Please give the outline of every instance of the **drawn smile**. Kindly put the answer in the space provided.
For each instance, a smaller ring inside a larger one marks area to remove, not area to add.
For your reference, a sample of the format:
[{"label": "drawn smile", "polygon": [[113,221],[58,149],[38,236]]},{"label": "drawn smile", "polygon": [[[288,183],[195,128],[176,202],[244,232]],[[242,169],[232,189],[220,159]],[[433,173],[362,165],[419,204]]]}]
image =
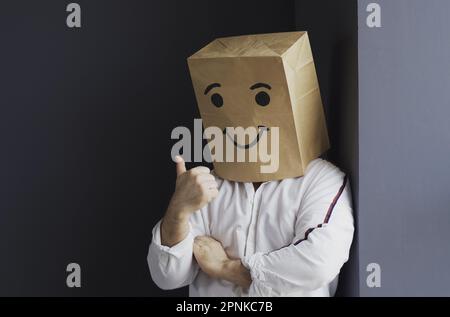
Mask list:
[{"label": "drawn smile", "polygon": [[235,147],[239,148],[240,149],[248,149],[252,147],[258,143],[263,133],[270,130],[268,127],[260,125],[259,127],[258,125],[258,133],[255,139],[249,143],[247,144],[239,144],[237,141],[236,135],[234,135],[230,134],[227,130],[227,128],[224,128],[223,133],[226,134],[229,139],[234,143]]}]

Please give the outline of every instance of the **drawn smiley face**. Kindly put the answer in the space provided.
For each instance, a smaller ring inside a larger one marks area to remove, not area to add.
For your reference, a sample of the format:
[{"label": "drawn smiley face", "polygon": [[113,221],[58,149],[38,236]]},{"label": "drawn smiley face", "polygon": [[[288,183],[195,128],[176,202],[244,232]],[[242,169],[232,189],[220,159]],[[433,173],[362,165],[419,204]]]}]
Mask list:
[{"label": "drawn smiley face", "polygon": [[[255,104],[260,107],[269,107],[271,99],[270,96],[270,90],[273,88],[267,83],[257,82],[249,87],[249,92],[253,92],[254,103]],[[264,125],[258,125],[256,137],[248,142],[243,144],[239,143],[237,139],[237,135],[233,135],[228,131],[226,126],[223,130],[223,133],[230,139],[237,148],[242,149],[247,149],[251,148],[257,144],[261,138],[261,137],[264,132],[268,132],[270,128]],[[218,108],[226,107],[226,102],[224,96],[216,89],[223,86],[219,83],[215,82],[210,84],[205,88],[204,93],[205,97],[209,95],[210,99],[211,106]],[[252,95],[249,93],[250,98]]]}]

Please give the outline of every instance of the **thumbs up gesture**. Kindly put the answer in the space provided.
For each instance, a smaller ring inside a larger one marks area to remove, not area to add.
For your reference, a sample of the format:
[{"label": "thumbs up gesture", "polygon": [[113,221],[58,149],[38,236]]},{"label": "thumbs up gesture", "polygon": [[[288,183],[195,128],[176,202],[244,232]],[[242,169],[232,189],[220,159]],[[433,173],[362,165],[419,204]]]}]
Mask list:
[{"label": "thumbs up gesture", "polygon": [[185,162],[181,156],[177,156],[175,159],[176,163],[176,171],[177,175],[175,191],[170,202],[169,207],[173,212],[177,213],[180,217],[185,218],[194,212],[200,209],[214,199],[218,194],[217,183],[213,175],[211,175],[209,168],[202,166],[196,167],[186,171]]}]

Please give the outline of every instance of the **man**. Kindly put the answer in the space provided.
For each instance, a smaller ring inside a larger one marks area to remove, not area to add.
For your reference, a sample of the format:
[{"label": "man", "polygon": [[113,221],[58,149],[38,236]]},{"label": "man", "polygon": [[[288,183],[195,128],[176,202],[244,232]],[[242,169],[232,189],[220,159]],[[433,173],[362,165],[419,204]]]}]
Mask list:
[{"label": "man", "polygon": [[[177,176],[175,190],[163,219],[155,225],[148,256],[148,263],[153,280],[161,289],[171,289],[189,285],[190,296],[334,296],[339,272],[347,260],[354,232],[350,192],[346,176],[336,167],[324,160],[317,158],[329,146],[314,65],[306,32],[291,32],[219,39],[201,50],[188,60],[199,106],[206,126],[223,122],[248,126],[254,125],[280,128],[280,141],[274,143],[280,150],[280,169],[269,174],[260,173],[261,162],[249,163],[214,162],[215,170],[213,175],[208,168],[201,166],[186,171],[184,160],[179,156],[175,157]],[[207,95],[214,85],[214,96]],[[271,134],[271,128],[266,128],[264,135]],[[259,136],[250,146],[260,143]],[[242,147],[249,152],[250,143]]]}]

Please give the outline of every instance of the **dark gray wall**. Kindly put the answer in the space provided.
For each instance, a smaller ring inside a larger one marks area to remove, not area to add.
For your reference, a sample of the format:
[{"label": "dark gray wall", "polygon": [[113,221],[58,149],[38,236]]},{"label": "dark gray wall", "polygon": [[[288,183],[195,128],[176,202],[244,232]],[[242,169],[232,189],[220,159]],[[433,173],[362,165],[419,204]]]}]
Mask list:
[{"label": "dark gray wall", "polygon": [[[358,174],[358,116],[357,101],[358,97],[357,80],[357,0],[346,0],[342,1],[330,0],[297,0],[296,5],[296,29],[301,30],[308,30],[313,52],[328,124],[331,146],[331,150],[327,153],[326,158],[332,161],[349,175],[354,199],[354,213],[357,222]],[[356,231],[350,259],[341,272],[337,296],[359,296],[358,240]]]},{"label": "dark gray wall", "polygon": [[[385,296],[450,295],[450,164],[450,43],[449,39],[450,21],[450,2],[446,0],[378,0],[382,11],[382,28],[370,28],[366,26],[366,5],[373,1],[359,0],[359,217],[359,228],[361,296]],[[371,262],[380,263],[382,271],[381,288],[368,288],[365,283],[366,265]]]},{"label": "dark gray wall", "polygon": [[[199,116],[185,58],[216,37],[230,35],[290,31],[294,29],[294,1],[248,0],[238,2],[195,0],[186,1],[172,0],[149,1],[127,0],[77,0],[82,8],[82,29],[66,28],[66,0],[10,0],[1,2],[0,17],[0,295],[117,296],[156,296],[187,295],[186,289],[166,292],[160,290],[151,281],[146,262],[146,256],[153,226],[162,215],[173,190],[175,174],[170,152],[173,142],[170,138],[171,129],[180,125],[192,127],[193,118]],[[82,266],[82,289],[66,288],[66,264],[76,262]]]}]

